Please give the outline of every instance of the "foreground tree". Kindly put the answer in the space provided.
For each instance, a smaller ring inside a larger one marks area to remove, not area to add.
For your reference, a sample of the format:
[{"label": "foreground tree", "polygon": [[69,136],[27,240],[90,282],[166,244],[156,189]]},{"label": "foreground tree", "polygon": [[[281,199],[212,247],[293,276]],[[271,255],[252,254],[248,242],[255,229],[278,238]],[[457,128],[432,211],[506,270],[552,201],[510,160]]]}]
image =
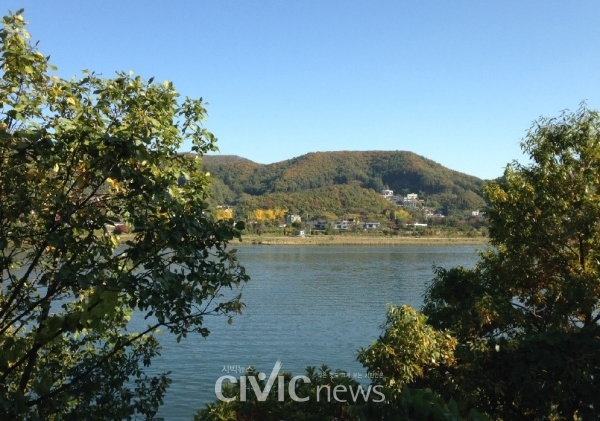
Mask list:
[{"label": "foreground tree", "polygon": [[487,184],[484,189],[491,242],[495,249],[482,253],[480,263],[472,270],[457,268],[446,270],[440,269],[426,297],[425,313],[430,324],[438,329],[449,329],[459,341],[455,354],[458,362],[443,373],[433,371],[422,381],[434,385],[441,394],[453,395],[499,419],[513,420],[556,419],[597,419],[600,415],[600,311],[600,114],[583,106],[576,112],[564,112],[560,117],[536,121],[521,145],[532,161],[529,165],[513,164],[508,166],[502,179]]},{"label": "foreground tree", "polygon": [[[29,41],[21,11],[3,18],[0,40],[0,273],[0,419],[127,419],[139,415],[150,419],[160,404],[169,380],[164,374],[149,376],[143,370],[161,350],[153,332],[160,327],[176,335],[178,340],[191,332],[209,335],[202,318],[210,314],[234,315],[243,308],[238,295],[223,292],[249,279],[226,244],[240,234],[232,219],[216,222],[205,216],[207,181],[194,159],[177,154],[184,141],[198,154],[214,149],[215,138],[201,126],[205,113],[201,100],[181,100],[169,82],[159,85],[123,73],[106,80],[86,71],[82,79],[69,81],[50,75],[47,60]],[[127,322],[135,311],[135,317],[144,318],[148,327],[141,332],[130,332]],[[123,245],[111,228],[121,220],[131,232]]]}]

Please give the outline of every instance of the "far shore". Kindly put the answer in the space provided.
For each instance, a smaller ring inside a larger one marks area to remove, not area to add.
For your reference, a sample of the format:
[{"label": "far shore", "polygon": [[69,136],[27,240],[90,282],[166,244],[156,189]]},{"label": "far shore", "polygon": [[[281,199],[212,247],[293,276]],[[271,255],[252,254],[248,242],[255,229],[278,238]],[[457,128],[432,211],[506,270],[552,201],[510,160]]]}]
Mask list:
[{"label": "far shore", "polygon": [[242,242],[233,241],[232,244],[255,245],[488,245],[489,241],[488,237],[387,237],[365,236],[339,235],[319,235],[302,237],[296,236],[242,236]]},{"label": "far shore", "polygon": [[[375,236],[353,235],[343,234],[345,235],[320,235],[300,237],[301,236],[270,236],[242,235],[242,241],[232,240],[229,244],[234,245],[331,245],[362,245],[366,246],[373,245],[418,245],[429,246],[436,245],[440,246],[461,245],[488,245],[490,240],[486,237],[444,237],[422,236],[418,237],[398,236],[391,237]],[[120,243],[123,243],[129,240],[133,240],[134,235],[130,233],[124,233],[119,236]]]}]

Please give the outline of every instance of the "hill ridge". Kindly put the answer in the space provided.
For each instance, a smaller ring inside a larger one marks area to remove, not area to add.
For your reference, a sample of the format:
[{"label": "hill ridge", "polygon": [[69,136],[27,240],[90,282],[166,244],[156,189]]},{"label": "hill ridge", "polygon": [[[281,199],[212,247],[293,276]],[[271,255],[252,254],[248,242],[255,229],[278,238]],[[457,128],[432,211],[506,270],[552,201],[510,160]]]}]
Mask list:
[{"label": "hill ridge", "polygon": [[[289,159],[269,164],[262,164],[234,155],[206,155],[202,158],[204,170],[209,171],[213,177],[213,200],[222,204],[238,205],[248,201],[248,197],[267,197],[271,195],[293,195],[301,202],[302,194],[314,196],[314,190],[333,186],[348,185],[371,191],[363,193],[372,199],[372,191],[380,193],[386,187],[401,195],[416,193],[425,200],[429,207],[447,214],[478,208],[484,204],[480,191],[483,180],[461,172],[447,168],[432,160],[409,151],[315,151]],[[334,194],[332,190],[319,190],[330,194]],[[319,206],[315,205],[311,211],[315,211]],[[319,202],[318,197],[312,202]]]}]

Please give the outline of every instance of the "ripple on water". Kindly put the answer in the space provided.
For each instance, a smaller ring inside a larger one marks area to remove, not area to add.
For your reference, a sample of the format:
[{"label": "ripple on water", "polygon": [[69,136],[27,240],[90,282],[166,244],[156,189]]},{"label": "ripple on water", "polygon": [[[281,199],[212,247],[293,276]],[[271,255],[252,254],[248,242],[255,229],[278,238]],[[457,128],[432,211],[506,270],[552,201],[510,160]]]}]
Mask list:
[{"label": "ripple on water", "polygon": [[159,414],[170,420],[190,420],[197,409],[214,400],[214,383],[218,377],[225,374],[222,367],[230,365],[245,367],[253,365],[261,371],[270,372],[276,360],[283,361],[283,370],[299,374],[309,365],[318,366],[324,364],[350,372],[364,373],[364,369],[355,360],[357,351],[377,338],[380,332],[379,327],[384,321],[386,304],[421,306],[423,293],[432,276],[432,264],[449,267],[460,265],[470,267],[478,260],[474,246],[245,246],[238,249],[239,258],[252,279],[243,289],[243,300],[247,305],[243,315],[236,317],[232,325],[228,325],[225,318],[209,318],[206,323],[211,330],[209,338],[189,337],[178,344],[168,335],[160,336],[164,354],[153,363],[153,370],[171,370],[173,382]]}]

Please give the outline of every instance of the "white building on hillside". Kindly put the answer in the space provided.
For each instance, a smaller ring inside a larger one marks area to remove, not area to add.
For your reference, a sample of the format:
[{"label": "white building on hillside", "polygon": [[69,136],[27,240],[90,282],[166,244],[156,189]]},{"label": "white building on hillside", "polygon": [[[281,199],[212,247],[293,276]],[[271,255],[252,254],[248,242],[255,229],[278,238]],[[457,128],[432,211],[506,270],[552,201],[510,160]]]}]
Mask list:
[{"label": "white building on hillside", "polygon": [[390,200],[393,198],[394,194],[393,195],[393,190],[385,189],[381,191],[382,196],[387,199]]}]

